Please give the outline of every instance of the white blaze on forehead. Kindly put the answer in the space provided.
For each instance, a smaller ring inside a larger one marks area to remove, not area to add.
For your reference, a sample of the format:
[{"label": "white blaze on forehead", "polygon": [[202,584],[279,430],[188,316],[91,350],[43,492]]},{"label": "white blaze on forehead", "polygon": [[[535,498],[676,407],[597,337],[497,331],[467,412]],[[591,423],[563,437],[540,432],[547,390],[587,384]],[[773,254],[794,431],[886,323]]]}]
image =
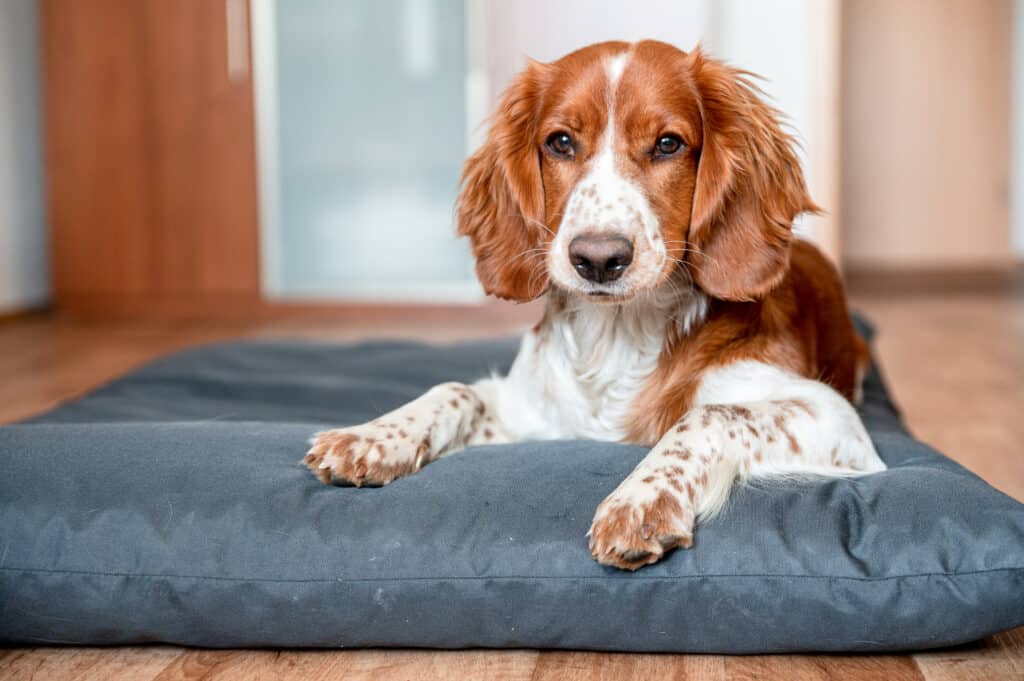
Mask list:
[{"label": "white blaze on forehead", "polygon": [[550,270],[555,280],[572,288],[591,289],[592,285],[582,280],[570,266],[567,251],[568,245],[575,237],[585,234],[612,234],[631,240],[634,248],[633,264],[622,278],[602,287],[604,291],[627,293],[631,288],[648,286],[657,278],[662,268],[666,254],[658,220],[641,188],[635,183],[622,176],[616,163],[616,119],[615,98],[618,85],[632,53],[626,51],[605,59],[603,64],[608,81],[605,97],[608,121],[597,142],[597,149],[584,176],[570,194],[564,217],[553,246]]},{"label": "white blaze on forehead", "polygon": [[606,59],[604,63],[605,69],[608,79],[608,90],[606,94],[607,108],[607,120],[606,127],[603,133],[601,143],[601,149],[595,160],[590,176],[594,175],[599,171],[610,171],[614,174],[615,120],[615,96],[619,80],[626,64],[628,53],[621,53],[613,57]]},{"label": "white blaze on forehead", "polygon": [[629,54],[625,52],[605,60],[605,69],[609,80],[610,88],[610,96],[613,98],[618,81],[624,69]]}]

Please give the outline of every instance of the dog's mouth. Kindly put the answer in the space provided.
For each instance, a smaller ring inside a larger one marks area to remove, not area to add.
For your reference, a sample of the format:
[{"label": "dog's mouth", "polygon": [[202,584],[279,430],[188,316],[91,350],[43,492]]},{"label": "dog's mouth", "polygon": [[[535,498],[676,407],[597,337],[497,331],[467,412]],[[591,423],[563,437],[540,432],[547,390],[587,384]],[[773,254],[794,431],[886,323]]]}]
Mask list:
[{"label": "dog's mouth", "polygon": [[560,287],[569,295],[595,304],[606,305],[615,305],[627,303],[638,297],[644,289],[620,283],[610,285],[597,285],[593,284],[581,286],[573,285]]},{"label": "dog's mouth", "polygon": [[619,304],[628,302],[637,296],[636,292],[631,291],[621,292],[614,292],[602,290],[586,291],[583,295],[589,300],[599,304]]},{"label": "dog's mouth", "polygon": [[620,304],[627,303],[656,288],[659,280],[637,282],[633,280],[625,281],[621,280],[612,282],[602,283],[570,280],[566,281],[554,276],[553,281],[568,295],[597,304]]},{"label": "dog's mouth", "polygon": [[663,270],[667,268],[658,263],[644,263],[640,267],[619,279],[604,282],[586,281],[581,277],[577,276],[566,281],[564,277],[553,276],[554,281],[561,281],[562,287],[570,294],[596,303],[613,304],[627,303],[643,295],[659,288],[667,278]]}]

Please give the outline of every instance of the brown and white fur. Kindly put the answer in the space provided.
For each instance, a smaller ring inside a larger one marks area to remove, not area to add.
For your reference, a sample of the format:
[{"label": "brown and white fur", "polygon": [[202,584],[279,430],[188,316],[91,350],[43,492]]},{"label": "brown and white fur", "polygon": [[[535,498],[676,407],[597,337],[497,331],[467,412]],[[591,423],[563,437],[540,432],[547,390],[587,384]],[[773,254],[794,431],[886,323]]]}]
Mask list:
[{"label": "brown and white fur", "polygon": [[856,475],[885,470],[853,406],[869,356],[851,324],[838,274],[815,247],[792,236],[792,221],[799,213],[818,210],[807,193],[793,141],[746,74],[705,56],[698,48],[687,54],[661,42],[594,44],[550,64],[531,63],[510,85],[495,115],[486,143],[466,163],[458,206],[458,231],[471,239],[480,280],[490,294],[520,302],[546,295],[545,317],[525,338],[509,374],[469,384],[443,383],[412,402],[367,424],[318,433],[304,462],[324,483],[384,484],[473,444],[556,438],[585,438],[641,444],[652,450],[598,507],[589,532],[591,552],[600,563],[631,570],[656,561],[673,548],[692,546],[696,521],[720,510],[735,480],[754,476],[788,474]]}]

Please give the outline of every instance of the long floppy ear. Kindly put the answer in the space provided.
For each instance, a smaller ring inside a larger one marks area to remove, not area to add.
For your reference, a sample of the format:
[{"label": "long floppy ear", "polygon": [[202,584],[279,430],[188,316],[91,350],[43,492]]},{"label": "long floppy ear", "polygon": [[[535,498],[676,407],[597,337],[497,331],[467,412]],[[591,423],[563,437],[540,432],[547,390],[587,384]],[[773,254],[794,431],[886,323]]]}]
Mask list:
[{"label": "long floppy ear", "polygon": [[538,251],[544,244],[544,193],[541,176],[539,152],[535,143],[542,65],[532,63],[508,86],[494,115],[486,142],[465,163],[457,205],[458,234],[470,238],[476,262],[477,275],[486,292],[502,298],[523,302],[536,298],[547,289],[548,279],[545,261]]},{"label": "long floppy ear", "polygon": [[705,57],[699,47],[687,56],[701,108],[703,135],[689,232],[691,272],[697,284],[713,297],[729,300],[752,300],[766,293],[781,281],[788,269],[792,222],[799,213],[820,211],[808,194],[792,136],[781,130],[778,111],[763,102],[750,74]]}]

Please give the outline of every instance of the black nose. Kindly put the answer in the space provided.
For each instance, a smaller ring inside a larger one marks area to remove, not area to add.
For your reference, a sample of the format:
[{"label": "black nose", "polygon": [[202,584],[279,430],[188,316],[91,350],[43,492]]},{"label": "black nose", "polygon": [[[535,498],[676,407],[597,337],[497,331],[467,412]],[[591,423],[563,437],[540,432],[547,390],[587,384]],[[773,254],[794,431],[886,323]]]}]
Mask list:
[{"label": "black nose", "polygon": [[598,235],[585,235],[574,238],[570,243],[568,251],[571,264],[580,276],[589,281],[600,283],[616,280],[620,278],[633,260],[633,248],[630,241],[620,236]]}]

